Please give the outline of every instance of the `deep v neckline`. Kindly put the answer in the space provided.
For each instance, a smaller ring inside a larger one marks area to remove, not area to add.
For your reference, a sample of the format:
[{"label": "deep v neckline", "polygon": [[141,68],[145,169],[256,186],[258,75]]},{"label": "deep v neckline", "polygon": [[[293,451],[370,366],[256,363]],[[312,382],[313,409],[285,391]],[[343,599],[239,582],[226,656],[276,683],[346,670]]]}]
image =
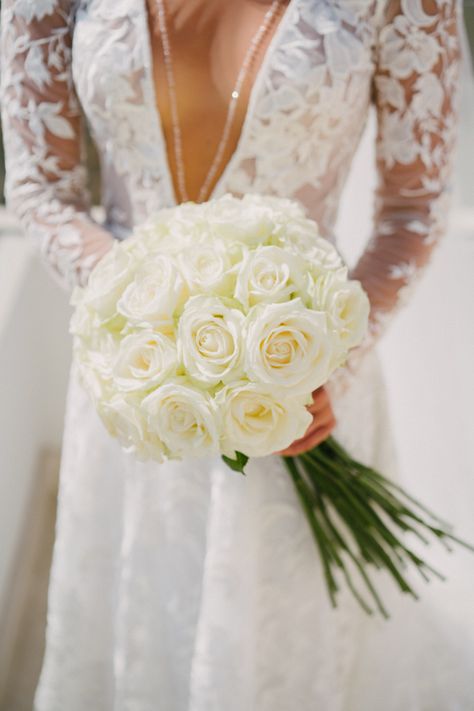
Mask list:
[{"label": "deep v neckline", "polygon": [[[280,19],[266,48],[261,62],[249,91],[248,100],[238,138],[235,147],[206,200],[217,198],[218,192],[237,161],[240,152],[253,117],[254,109],[269,66],[278,45],[280,38],[288,26],[296,4],[300,0],[289,0],[283,14]],[[141,0],[141,4],[144,26],[145,78],[147,85],[147,94],[151,105],[150,109],[155,120],[159,147],[163,168],[163,177],[170,197],[174,206],[179,204],[174,184],[164,131],[162,116],[158,104],[154,81],[154,66],[151,35],[149,23],[149,12],[146,0]]]}]

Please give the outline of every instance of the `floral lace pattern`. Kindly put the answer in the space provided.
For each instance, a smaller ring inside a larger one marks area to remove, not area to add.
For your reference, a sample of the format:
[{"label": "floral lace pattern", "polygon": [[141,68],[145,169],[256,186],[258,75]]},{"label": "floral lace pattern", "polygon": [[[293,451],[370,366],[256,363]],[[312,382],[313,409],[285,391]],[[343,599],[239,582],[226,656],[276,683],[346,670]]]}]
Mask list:
[{"label": "floral lace pattern", "polygon": [[[156,468],[131,461],[105,433],[72,370],[63,453],[58,528],[50,591],[47,650],[37,701],[38,711],[126,710],[201,711],[243,710],[361,711],[471,708],[457,659],[442,658],[443,636],[434,643],[428,684],[410,677],[427,648],[410,657],[434,622],[417,616],[408,605],[390,628],[381,628],[345,599],[337,613],[330,611],[311,538],[294,492],[277,457],[254,460],[246,481],[231,476],[220,461],[206,460],[194,465],[171,462]],[[395,471],[382,383],[371,345],[413,285],[445,227],[454,130],[459,44],[456,26],[460,0],[290,0],[257,74],[238,145],[212,194],[262,192],[298,199],[332,239],[339,197],[373,100],[378,114],[377,163],[379,178],[373,234],[352,276],[361,280],[371,299],[371,333],[354,387],[335,401],[338,439],[358,457],[388,473]],[[84,282],[97,259],[151,211],[174,204],[175,199],[154,92],[145,0],[2,0],[2,109],[7,167],[7,199],[42,252],[55,277],[67,288]],[[81,104],[101,157],[105,225],[99,225],[90,216],[81,148]],[[388,662],[388,639],[398,644]],[[401,624],[408,612],[415,619],[412,625]],[[445,688],[453,693],[440,703]]]},{"label": "floral lace pattern", "polygon": [[402,0],[398,9],[396,3],[388,3],[389,22],[380,29],[376,49],[375,101],[378,119],[377,153],[378,181],[374,230],[366,249],[352,275],[364,284],[372,303],[372,335],[376,336],[383,330],[395,307],[405,302],[421,271],[428,261],[434,245],[446,230],[449,211],[449,196],[457,113],[456,106],[458,79],[459,42],[456,20],[456,3],[439,0]]},{"label": "floral lace pattern", "polygon": [[[259,191],[299,199],[328,236],[332,235],[340,193],[366,120],[372,94],[378,113],[377,161],[379,180],[373,235],[354,273],[370,294],[372,338],[378,335],[396,306],[403,301],[445,227],[453,147],[459,47],[456,0],[291,0],[270,44],[256,78],[238,145],[212,193]],[[154,93],[145,0],[133,4],[130,0],[44,0],[34,3],[21,0],[3,2],[3,40],[2,105],[6,150],[8,203],[22,216],[27,232],[37,238],[48,263],[66,286],[84,281],[96,260],[110,247],[110,235],[122,236],[148,213],[175,201]],[[101,156],[108,231],[93,222],[90,216],[81,155],[79,96]]]}]

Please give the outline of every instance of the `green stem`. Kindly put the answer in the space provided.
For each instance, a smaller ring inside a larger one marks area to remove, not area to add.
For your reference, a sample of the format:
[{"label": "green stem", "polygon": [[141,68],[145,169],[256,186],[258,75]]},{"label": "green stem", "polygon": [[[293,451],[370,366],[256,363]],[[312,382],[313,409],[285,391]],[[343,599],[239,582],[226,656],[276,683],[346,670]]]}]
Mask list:
[{"label": "green stem", "polygon": [[329,594],[332,606],[336,608],[336,601],[335,594],[338,590],[337,584],[333,576],[327,554],[327,550],[323,545],[321,532],[317,523],[310,501],[308,498],[304,482],[297,468],[294,458],[290,457],[283,457],[283,460],[289,472],[294,484],[307,519],[312,531],[320,553]]},{"label": "green stem", "polygon": [[[388,572],[401,590],[418,598],[402,571],[411,563],[425,580],[429,580],[429,573],[444,579],[442,575],[411,550],[396,533],[397,529],[403,534],[412,533],[427,546],[429,541],[421,532],[430,533],[449,549],[448,541],[456,543],[474,552],[474,545],[461,540],[450,532],[451,527],[398,485],[375,470],[353,459],[339,443],[330,436],[316,448],[296,457],[282,457],[293,482],[320,554],[331,603],[335,608],[338,585],[332,569],[337,567],[342,573],[351,592],[368,615],[374,612],[365,599],[369,593],[378,610],[386,618],[388,614],[367,572],[370,565]],[[347,565],[349,557],[365,585],[363,595],[354,583]],[[331,512],[338,516],[335,522]],[[424,520],[423,514],[431,520]]]},{"label": "green stem", "polygon": [[[360,502],[337,477],[338,472],[336,467],[336,477],[331,478],[334,485],[338,487],[349,503],[349,507],[342,511],[340,501],[338,507],[350,530],[357,533],[357,539],[362,550],[368,546],[373,548],[383,565],[389,569],[402,591],[408,592],[416,597],[416,595],[411,587],[391,558],[388,552],[384,549],[382,544],[377,542],[375,536],[369,534],[368,530],[373,529],[383,538],[388,545],[391,554],[395,556],[401,565],[404,561],[398,552],[397,547],[404,550],[404,546],[398,540],[386,527],[377,515],[369,508],[365,509],[367,502]],[[355,508],[367,526],[368,531],[360,527],[352,517]],[[329,476],[322,466],[320,471],[323,475]],[[332,463],[329,463],[333,469]]]},{"label": "green stem", "polygon": [[[384,617],[388,619],[388,614],[382,603],[380,598],[365,570],[362,563],[358,559],[332,521],[328,511],[323,497],[316,483],[314,483],[314,494],[326,525],[328,529],[338,544],[349,556],[354,563],[373,598],[379,610]],[[372,610],[359,594],[353,583],[350,575],[342,559],[343,558],[339,558],[341,568],[347,581],[348,585],[359,603],[368,614],[372,614]],[[304,465],[306,469],[311,466],[307,461]],[[311,470],[308,472],[311,477]]]}]

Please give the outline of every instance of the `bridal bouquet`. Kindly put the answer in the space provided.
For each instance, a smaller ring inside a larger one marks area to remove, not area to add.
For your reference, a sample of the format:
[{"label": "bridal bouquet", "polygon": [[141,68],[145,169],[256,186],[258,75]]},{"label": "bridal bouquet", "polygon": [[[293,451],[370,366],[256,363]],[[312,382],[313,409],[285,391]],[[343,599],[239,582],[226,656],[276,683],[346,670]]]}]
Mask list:
[{"label": "bridal bouquet", "polygon": [[[73,291],[74,315],[70,325],[81,379],[110,434],[128,451],[145,461],[221,454],[230,468],[243,472],[248,457],[271,455],[304,435],[313,418],[306,406],[312,402],[312,391],[326,383],[333,372],[345,362],[350,349],[359,345],[367,330],[369,302],[359,282],[352,281],[336,249],[319,234],[318,227],[295,201],[247,193],[241,200],[228,194],[202,204],[189,202],[159,212],[128,239],[117,243],[93,270],[86,286]],[[432,569],[406,545],[400,533],[425,531],[443,540],[455,539],[439,522],[392,482],[352,458],[332,437],[308,453],[283,459],[293,481],[319,551],[333,605],[339,586],[336,573],[338,568],[362,606],[370,613],[369,597],[383,614],[387,613],[368,575],[369,565],[388,570],[403,591],[415,594],[402,571],[409,562],[425,576]],[[352,579],[355,571],[364,590],[362,594]]]}]

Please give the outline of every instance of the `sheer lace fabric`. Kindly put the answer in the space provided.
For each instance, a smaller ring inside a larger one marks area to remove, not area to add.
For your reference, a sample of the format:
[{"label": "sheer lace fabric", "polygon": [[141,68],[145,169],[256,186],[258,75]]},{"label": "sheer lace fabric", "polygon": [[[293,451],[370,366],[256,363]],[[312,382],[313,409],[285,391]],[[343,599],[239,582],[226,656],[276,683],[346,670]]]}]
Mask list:
[{"label": "sheer lace fabric", "polygon": [[377,150],[376,155],[379,180],[376,197],[374,231],[363,255],[353,272],[354,277],[360,279],[369,294],[372,307],[372,331],[376,334],[381,331],[395,306],[404,302],[419,272],[429,259],[433,247],[446,230],[454,144],[456,132],[459,44],[454,3],[429,0],[410,2],[405,0],[398,9],[398,3],[388,3],[385,16],[388,21],[382,26],[376,44],[376,67],[374,95],[378,121]]},{"label": "sheer lace fabric", "polygon": [[[364,125],[371,96],[376,104],[378,117],[377,162],[379,179],[373,235],[354,273],[370,294],[372,334],[378,334],[428,258],[434,245],[445,229],[456,118],[455,103],[458,74],[459,43],[455,0],[348,0],[339,2],[291,0],[277,29],[256,78],[239,144],[212,194],[230,191],[239,194],[249,191],[268,192],[301,200],[326,235],[332,236],[339,195]],[[20,0],[3,2],[3,41],[2,108],[8,166],[7,197],[10,204],[23,218],[28,233],[36,237],[50,266],[67,287],[85,280],[93,264],[111,244],[110,234],[90,218],[81,153],[81,120],[77,94],[91,126],[103,164],[106,209],[109,224],[128,229],[152,210],[175,202],[154,94],[145,2],[41,0],[33,4]]]},{"label": "sheer lace fabric", "polygon": [[112,236],[93,222],[88,211],[89,203],[85,185],[85,170],[82,164],[81,115],[71,75],[72,3],[3,3],[2,94],[3,121],[7,174],[6,194],[8,203],[22,218],[27,233],[35,238],[53,274],[58,276],[68,286],[83,282],[94,264],[113,242]]},{"label": "sheer lace fabric", "polygon": [[[80,386],[73,367],[69,391],[61,477],[60,507],[49,606],[47,653],[37,700],[37,710],[197,711],[288,709],[339,711],[459,711],[474,707],[460,655],[452,652],[457,643],[427,606],[419,610],[386,590],[395,617],[390,627],[364,617],[346,595],[337,613],[330,610],[313,543],[293,491],[278,458],[254,459],[247,478],[232,477],[220,460],[144,465],[131,461],[107,435]],[[373,234],[354,272],[371,297],[371,334],[359,352],[357,375],[349,391],[335,397],[337,436],[355,455],[395,476],[396,468],[381,378],[372,345],[407,294],[445,228],[455,124],[459,44],[457,26],[460,3],[453,0],[290,0],[256,76],[238,146],[214,188],[213,195],[258,191],[299,199],[327,236],[333,240],[338,200],[373,100],[378,114],[377,167],[379,178]],[[151,212],[176,203],[154,91],[145,0],[2,0],[2,109],[7,167],[7,197],[58,280],[68,289],[86,280],[92,266],[116,238],[123,238]],[[81,104],[101,157],[105,224],[99,226],[90,216],[81,148]]]}]

